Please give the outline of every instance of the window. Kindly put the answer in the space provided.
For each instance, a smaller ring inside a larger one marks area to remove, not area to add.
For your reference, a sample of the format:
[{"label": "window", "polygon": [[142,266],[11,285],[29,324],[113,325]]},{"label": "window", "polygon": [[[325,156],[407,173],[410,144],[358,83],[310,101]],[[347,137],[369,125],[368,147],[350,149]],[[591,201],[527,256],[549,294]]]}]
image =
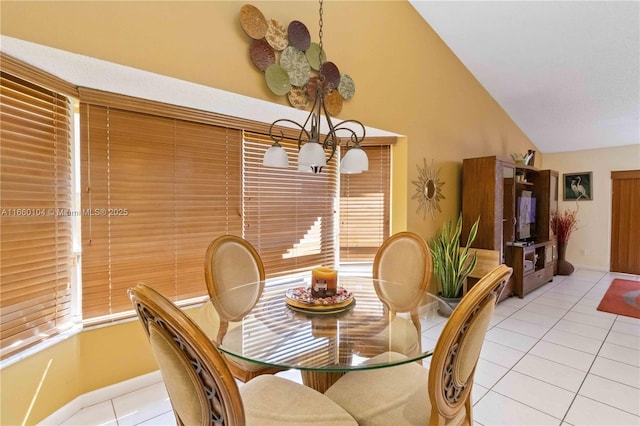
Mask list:
[{"label": "window", "polygon": [[308,271],[317,266],[335,267],[336,261],[335,238],[335,216],[337,205],[337,175],[335,158],[318,174],[297,172],[297,142],[290,140],[281,142],[289,157],[291,164],[289,169],[262,167],[262,160],[264,153],[274,142],[267,136],[251,132],[244,132],[244,237],[255,246],[264,262],[267,278],[294,272]]},{"label": "window", "polygon": [[[177,301],[206,295],[203,272],[204,252],[213,238],[224,233],[242,235],[258,247],[270,278],[308,270],[319,265],[336,266],[339,197],[335,159],[318,175],[261,167],[262,154],[272,143],[265,135],[270,125],[217,114],[73,86],[2,54],[2,78],[1,190],[0,244],[2,360],[62,332],[72,325],[72,308],[82,299],[83,318],[89,323],[105,322],[133,314],[125,289],[143,280]],[[80,98],[80,170],[74,168],[73,108],[71,99]],[[76,222],[81,222],[81,293],[74,287]],[[367,224],[370,234],[373,227],[388,225],[388,185],[385,202],[375,197],[377,208],[386,203],[385,220]],[[355,235],[353,202],[343,213],[350,225],[346,232]],[[292,159],[297,157],[297,145],[292,140],[282,143]],[[364,189],[351,188],[342,198],[355,200]],[[344,177],[343,184],[365,177],[374,178],[374,172],[363,175]],[[378,167],[374,152],[385,148],[371,147],[371,171]],[[79,187],[82,194],[79,206],[73,196]],[[282,129],[287,138],[295,137],[295,131]]]},{"label": "window", "polygon": [[209,244],[215,237],[224,234],[242,235],[241,206],[241,131],[233,129],[120,109],[112,106],[90,105],[83,103],[81,107],[82,146],[81,150],[83,191],[82,200],[83,218],[82,231],[83,253],[82,293],[84,320],[101,321],[132,310],[126,290],[141,281],[152,286],[175,301],[207,295],[203,269],[204,255]]},{"label": "window", "polygon": [[363,146],[369,159],[369,172],[360,174],[348,175],[341,175],[340,190],[340,260],[341,266],[359,263],[372,264],[377,250],[389,235],[390,211],[390,145]]},{"label": "window", "polygon": [[70,212],[72,207],[71,166],[71,100],[66,96],[3,71],[0,78],[1,98],[0,105],[1,139],[0,158],[1,181],[0,196],[2,213],[0,218],[0,298],[2,305],[0,318],[1,338],[1,359],[5,358],[58,334],[71,326],[71,297],[72,225]]}]

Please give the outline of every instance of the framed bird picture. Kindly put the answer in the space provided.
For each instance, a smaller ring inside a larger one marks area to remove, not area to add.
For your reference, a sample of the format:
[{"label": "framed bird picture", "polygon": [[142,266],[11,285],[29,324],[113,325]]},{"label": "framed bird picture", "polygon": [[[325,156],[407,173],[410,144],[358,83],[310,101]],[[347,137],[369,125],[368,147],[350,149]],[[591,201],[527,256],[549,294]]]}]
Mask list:
[{"label": "framed bird picture", "polygon": [[592,176],[592,172],[582,172],[580,173],[573,173],[563,174],[563,197],[564,201],[592,200],[593,195]]}]

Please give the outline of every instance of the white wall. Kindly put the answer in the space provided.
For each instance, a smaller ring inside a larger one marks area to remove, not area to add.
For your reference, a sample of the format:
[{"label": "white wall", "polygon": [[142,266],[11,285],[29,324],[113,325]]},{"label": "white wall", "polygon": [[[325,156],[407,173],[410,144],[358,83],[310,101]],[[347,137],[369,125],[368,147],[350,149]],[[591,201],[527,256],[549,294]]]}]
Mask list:
[{"label": "white wall", "polygon": [[[575,231],[570,238],[567,250],[566,259],[576,266],[584,266],[608,271],[610,264],[611,198],[611,171],[636,170],[640,169],[640,144],[613,148],[577,151],[549,154],[544,154],[541,168],[556,170],[560,173],[559,196],[559,209],[578,209],[579,229]],[[592,201],[563,201],[563,173],[593,172],[593,186]]]}]

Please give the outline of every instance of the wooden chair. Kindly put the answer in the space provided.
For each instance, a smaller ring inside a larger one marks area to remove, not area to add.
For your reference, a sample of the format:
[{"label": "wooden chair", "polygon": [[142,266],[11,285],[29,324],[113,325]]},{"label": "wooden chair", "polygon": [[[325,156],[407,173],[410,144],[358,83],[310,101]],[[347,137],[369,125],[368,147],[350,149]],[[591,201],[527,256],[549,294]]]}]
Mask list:
[{"label": "wooden chair", "polygon": [[[373,265],[373,278],[402,284],[391,291],[386,287],[375,286],[380,299],[384,301],[390,310],[392,321],[389,328],[385,331],[391,340],[390,348],[394,351],[405,354],[409,354],[420,351],[420,343],[421,327],[417,310],[421,301],[420,297],[426,290],[432,276],[432,258],[427,243],[417,234],[410,232],[399,232],[386,239],[377,251]],[[396,316],[397,312],[410,314],[411,321]]]},{"label": "wooden chair", "polygon": [[239,387],[222,355],[200,328],[182,311],[157,291],[143,284],[138,284],[135,288],[129,289],[129,296],[148,337],[170,399],[178,425],[196,425],[257,426],[311,424],[316,421],[329,425],[354,425],[358,424],[344,410],[317,391],[286,379],[269,375],[261,376]]},{"label": "wooden chair", "polygon": [[[240,237],[232,235],[223,235],[211,242],[207,250],[205,258],[205,280],[210,297],[210,301],[218,315],[218,329],[217,336],[208,336],[217,342],[221,342],[224,337],[234,332],[228,328],[230,322],[241,320],[253,309],[262,294],[265,276],[264,267],[259,254],[253,246],[246,240]],[[261,374],[273,374],[284,370],[273,367],[267,367],[226,355],[224,356],[229,362],[229,367],[237,379],[245,382]],[[244,292],[242,299],[235,298],[224,303],[219,300],[218,295],[225,292],[252,282],[261,282],[259,286],[252,287],[254,291],[250,293]],[[227,336],[227,342],[234,340],[232,336]]]},{"label": "wooden chair", "polygon": [[[500,264],[476,284],[462,300],[449,318],[435,347],[429,370],[414,362],[389,368],[349,372],[324,393],[344,408],[362,425],[473,425],[471,394],[475,370],[486,332],[498,299],[512,273],[512,268]],[[404,358],[399,354],[392,354],[398,358]]]}]

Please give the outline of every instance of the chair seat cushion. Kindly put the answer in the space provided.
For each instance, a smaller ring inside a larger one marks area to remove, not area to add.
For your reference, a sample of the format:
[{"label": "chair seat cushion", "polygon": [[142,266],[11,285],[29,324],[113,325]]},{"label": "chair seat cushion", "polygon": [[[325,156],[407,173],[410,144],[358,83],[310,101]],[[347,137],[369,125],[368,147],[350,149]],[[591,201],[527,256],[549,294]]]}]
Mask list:
[{"label": "chair seat cushion", "polygon": [[356,422],[347,412],[334,402],[322,394],[308,387],[283,378],[269,375],[265,375],[254,378],[240,387],[240,391],[244,406],[247,426],[255,425],[260,426],[298,425],[357,426]]},{"label": "chair seat cushion", "polygon": [[[368,370],[355,371],[346,374],[326,391],[325,395],[341,406],[355,418],[359,425],[426,425],[430,423],[431,405],[428,393],[428,369],[414,362],[397,366]],[[458,424],[464,419],[464,410],[457,416],[446,424]],[[407,359],[404,355],[396,353],[380,355],[386,357],[391,356],[394,360]],[[375,358],[370,361],[375,363]]]}]

